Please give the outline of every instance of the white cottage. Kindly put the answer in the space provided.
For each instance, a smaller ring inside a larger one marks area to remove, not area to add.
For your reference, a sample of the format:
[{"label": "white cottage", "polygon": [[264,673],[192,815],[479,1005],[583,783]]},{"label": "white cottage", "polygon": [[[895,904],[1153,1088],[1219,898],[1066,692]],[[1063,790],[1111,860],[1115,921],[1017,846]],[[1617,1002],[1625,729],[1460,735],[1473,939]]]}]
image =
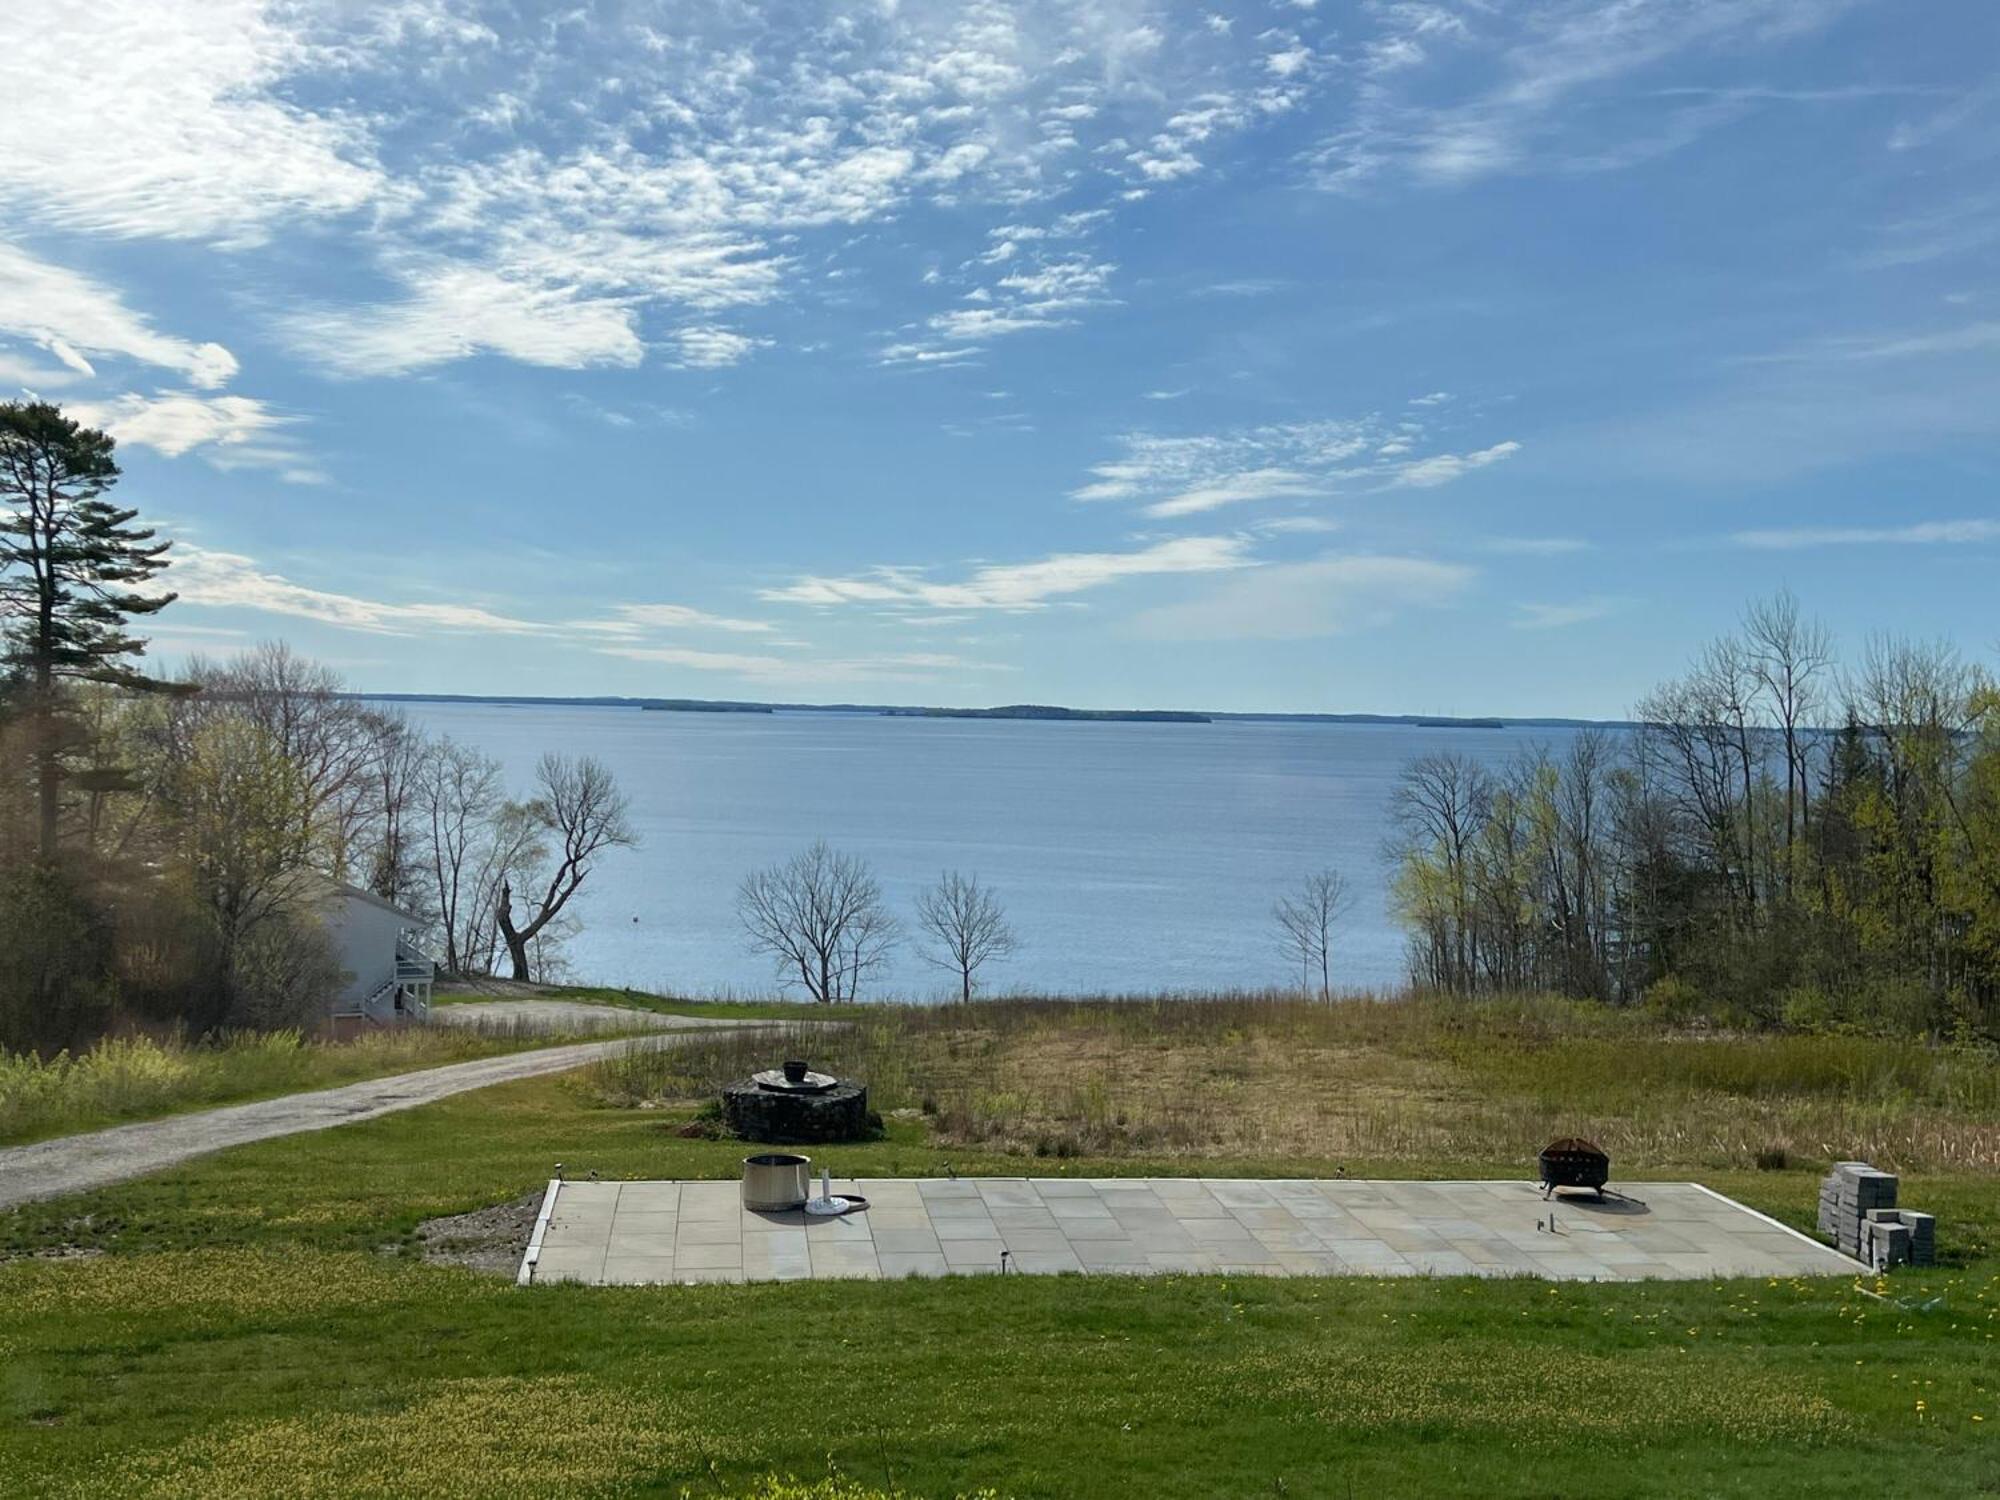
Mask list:
[{"label": "white cottage", "polygon": [[330,1008],[335,1029],[349,1029],[362,1024],[426,1020],[437,965],[420,951],[416,941],[424,923],[421,917],[370,891],[326,877],[320,905],[326,933],[344,973],[344,981]]}]

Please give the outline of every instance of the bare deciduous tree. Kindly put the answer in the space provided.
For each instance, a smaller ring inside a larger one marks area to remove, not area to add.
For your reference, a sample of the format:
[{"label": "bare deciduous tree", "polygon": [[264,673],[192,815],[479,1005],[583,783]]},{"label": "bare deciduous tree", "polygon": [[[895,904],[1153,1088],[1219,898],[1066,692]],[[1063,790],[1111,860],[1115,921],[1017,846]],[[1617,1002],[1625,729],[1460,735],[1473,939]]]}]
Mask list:
[{"label": "bare deciduous tree", "polygon": [[[638,840],[628,821],[628,805],[607,768],[594,758],[544,754],[537,766],[538,795],[525,805],[527,821],[554,846],[525,870],[503,872],[495,908],[496,921],[509,955],[514,980],[527,981],[531,976],[530,948],[557,917],[591,873],[593,859],[605,849],[633,845]],[[518,922],[515,917],[513,885],[516,878],[543,887],[543,895]]]},{"label": "bare deciduous tree", "polygon": [[369,710],[365,721],[375,744],[370,763],[373,848],[366,886],[382,897],[411,907],[423,897],[424,866],[419,778],[430,748],[427,738],[398,711]]},{"label": "bare deciduous tree", "polygon": [[1478,925],[1474,919],[1475,883],[1472,878],[1474,847],[1490,813],[1495,792],[1492,774],[1462,754],[1427,754],[1407,766],[1389,801],[1394,833],[1386,852],[1401,866],[1397,900],[1422,947],[1418,978],[1435,987],[1455,993],[1469,989],[1482,959]]},{"label": "bare deciduous tree", "polygon": [[1825,705],[1820,680],[1831,672],[1834,656],[1831,635],[1820,622],[1803,618],[1796,598],[1786,589],[1769,600],[1755,603],[1745,612],[1744,627],[1752,666],[1782,739],[1786,766],[1784,879],[1788,890],[1799,854],[1798,845],[1809,825],[1811,772],[1810,753],[1815,741],[1809,727]]},{"label": "bare deciduous tree", "polygon": [[1296,893],[1280,899],[1273,907],[1273,915],[1279,927],[1286,952],[1300,965],[1302,989],[1309,990],[1316,972],[1321,1000],[1331,1000],[1330,977],[1333,928],[1354,902],[1342,873],[1329,867],[1308,877]]},{"label": "bare deciduous tree", "polygon": [[919,950],[930,964],[956,974],[961,980],[961,1001],[970,1001],[976,974],[990,960],[1003,958],[1018,950],[1018,940],[993,889],[980,884],[976,875],[969,877],[954,871],[944,873],[937,884],[920,894],[917,905],[919,924],[936,946]]},{"label": "bare deciduous tree", "polygon": [[881,967],[896,938],[896,922],[884,908],[879,886],[863,861],[833,851],[822,839],[789,860],[746,877],[738,891],[737,910],[754,950],[771,954],[785,983],[797,982],[816,1003],[854,1001],[862,981]]},{"label": "bare deciduous tree", "polygon": [[416,817],[420,823],[437,919],[445,950],[445,966],[448,973],[465,974],[485,967],[494,946],[490,938],[496,883],[481,879],[491,869],[492,821],[502,802],[499,764],[489,756],[446,738],[429,745],[415,773]]},{"label": "bare deciduous tree", "polygon": [[377,810],[374,798],[376,766],[383,749],[379,714],[345,694],[343,681],[332,669],[303,657],[283,642],[268,642],[221,662],[197,659],[188,663],[187,678],[201,690],[179,710],[187,733],[223,714],[241,717],[256,725],[295,769],[301,794],[293,836],[303,857],[346,879],[358,844]]}]

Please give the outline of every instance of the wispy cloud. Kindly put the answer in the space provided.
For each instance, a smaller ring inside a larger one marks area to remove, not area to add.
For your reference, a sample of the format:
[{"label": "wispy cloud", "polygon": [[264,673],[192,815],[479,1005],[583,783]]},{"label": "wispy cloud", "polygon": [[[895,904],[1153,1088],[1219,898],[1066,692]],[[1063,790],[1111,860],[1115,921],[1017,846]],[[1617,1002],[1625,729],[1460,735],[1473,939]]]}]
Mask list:
[{"label": "wispy cloud", "polygon": [[1546,603],[1524,602],[1515,605],[1516,616],[1512,623],[1514,629],[1535,631],[1567,628],[1600,620],[1613,613],[1619,606],[1619,600],[1602,597],[1593,597],[1565,603]]},{"label": "wispy cloud", "polygon": [[15,222],[122,236],[197,239],[244,248],[307,220],[340,234],[391,290],[360,301],[266,295],[295,349],[346,375],[396,375],[485,354],[554,368],[637,365],[649,346],[665,345],[670,363],[703,370],[745,359],[766,341],[754,326],[721,328],[714,316],[791,298],[846,273],[835,263],[862,227],[885,225],[917,203],[980,212],[1017,233],[989,244],[977,292],[889,342],[909,364],[951,364],[988,339],[1065,325],[1110,299],[1103,258],[1054,245],[1063,227],[1091,229],[1126,200],[1206,170],[1225,141],[1287,114],[1313,90],[1318,59],[1295,39],[1240,46],[1191,15],[1134,16],[1052,0],[983,0],[967,6],[853,6],[810,0],[779,15],[732,8],[676,12],[671,35],[642,11],[514,25],[449,0],[403,0],[391,6],[273,5],[263,0],[56,0],[0,52],[0,204]]},{"label": "wispy cloud", "polygon": [[1419,557],[1341,553],[1304,562],[1266,566],[1223,581],[1195,599],[1142,611],[1134,620],[1134,632],[1154,639],[1203,641],[1308,639],[1378,626],[1411,609],[1445,605],[1460,597],[1476,575],[1471,567]]},{"label": "wispy cloud", "polygon": [[675,335],[679,350],[679,363],[690,368],[705,369],[723,368],[739,363],[750,356],[757,348],[770,345],[771,340],[751,336],[716,326],[684,328]]},{"label": "wispy cloud", "polygon": [[789,585],[763,591],[761,597],[770,602],[822,606],[868,606],[910,609],[1032,611],[1049,603],[1134,577],[1225,571],[1251,565],[1247,540],[1233,536],[1196,536],[1163,541],[1134,551],[1062,553],[1030,562],[986,565],[955,582],[940,582],[913,568],[882,567],[849,577],[806,576]]},{"label": "wispy cloud", "polygon": [[691,607],[677,604],[619,604],[610,618],[573,621],[569,628],[612,636],[635,636],[651,630],[711,630],[742,634],[768,634],[777,628],[767,621],[717,615]]},{"label": "wispy cloud", "polygon": [[103,402],[72,403],[70,413],[89,424],[101,427],[123,444],[149,447],[170,458],[196,452],[218,467],[226,469],[253,467],[275,469],[289,482],[318,483],[326,478],[290,434],[296,420],[253,398],[232,395],[210,396],[171,391],[149,396],[131,392]]},{"label": "wispy cloud", "polygon": [[0,197],[16,222],[29,218],[60,228],[134,237],[209,238],[241,243],[262,238],[278,221],[342,215],[369,203],[386,189],[366,124],[338,111],[317,112],[284,98],[282,84],[314,61],[314,42],[303,29],[304,12],[255,0],[51,0],[10,28],[0,70]]},{"label": "wispy cloud", "polygon": [[476,632],[521,635],[547,634],[550,627],[466,603],[396,603],[310,587],[263,568],[248,556],[180,543],[176,545],[164,583],[179,593],[181,605],[218,608],[243,608],[309,620],[348,629],[387,635],[412,635],[436,631],[457,633]]},{"label": "wispy cloud", "polygon": [[1485,551],[1501,555],[1532,556],[1553,556],[1568,555],[1593,550],[1595,543],[1582,538],[1566,536],[1546,536],[1542,537],[1494,537],[1486,539],[1481,545]]},{"label": "wispy cloud", "polygon": [[1325,494],[1344,489],[1437,486],[1508,457],[1521,446],[1512,440],[1466,454],[1411,455],[1427,441],[1423,424],[1413,421],[1391,423],[1373,417],[1268,425],[1214,433],[1172,436],[1134,432],[1121,438],[1121,456],[1091,468],[1092,479],[1070,492],[1079,501],[1137,501],[1144,516],[1168,519],[1251,502]]},{"label": "wispy cloud", "polygon": [[[1502,173],[1611,171],[1665,155],[1758,108],[1836,103],[1777,91],[1654,91],[1635,104],[1631,79],[1680,56],[1769,51],[1824,25],[1848,6],[1850,0],[1749,0],[1725,6],[1630,3],[1608,6],[1589,0],[1514,11],[1485,6],[1471,22],[1437,4],[1382,7],[1383,27],[1364,47],[1366,83],[1355,91],[1350,116],[1311,155],[1317,181],[1329,189],[1350,190],[1392,173],[1436,185],[1455,185]],[[1448,53],[1455,64],[1447,76],[1425,65]]]},{"label": "wispy cloud", "polygon": [[[1109,285],[1116,267],[1066,243],[1089,230],[1095,218],[1073,215],[1059,221],[1056,229],[1010,224],[994,231],[994,243],[974,267],[1005,266],[1005,274],[977,280],[960,298],[959,305],[934,314],[914,329],[905,329],[877,353],[884,364],[948,364],[971,358],[993,340],[1021,333],[1071,326],[1084,311],[1110,302]],[[995,260],[995,250],[1009,252]]]},{"label": "wispy cloud", "polygon": [[975,661],[950,653],[894,652],[844,657],[789,656],[708,651],[681,647],[642,647],[606,646],[598,654],[649,664],[726,674],[757,681],[802,684],[877,681],[935,681],[1012,670],[1006,666]]},{"label": "wispy cloud", "polygon": [[1486,467],[1505,459],[1520,450],[1521,444],[1514,441],[1506,441],[1487,448],[1462,454],[1439,454],[1402,464],[1396,469],[1392,483],[1398,486],[1428,488],[1448,483],[1472,471]]},{"label": "wispy cloud", "polygon": [[1738,546],[1761,550],[1796,550],[1838,546],[1972,544],[2000,541],[2000,521],[1984,519],[1924,522],[1892,527],[1801,527],[1746,530],[1734,533],[1729,539]]},{"label": "wispy cloud", "polygon": [[[51,354],[73,373],[88,376],[96,373],[87,356],[113,356],[179,372],[199,387],[212,388],[226,383],[237,372],[237,362],[227,349],[215,343],[197,343],[159,332],[146,317],[128,308],[119,293],[86,276],[33,257],[20,248],[0,240],[0,331],[31,341]],[[0,120],[8,116],[11,110],[0,110]]]},{"label": "wispy cloud", "polygon": [[1168,498],[1143,507],[1142,514],[1156,518],[1168,518],[1193,514],[1240,503],[1282,497],[1311,495],[1319,492],[1319,485],[1311,476],[1290,469],[1274,467],[1235,473],[1194,485]]},{"label": "wispy cloud", "polygon": [[2000,321],[1982,320],[1945,328],[1917,332],[1842,336],[1818,340],[1804,348],[1750,357],[1743,363],[1762,364],[1818,364],[1833,360],[1865,362],[1899,360],[1986,352],[2000,348]]},{"label": "wispy cloud", "polygon": [[408,373],[489,351],[528,364],[570,369],[598,366],[637,366],[645,354],[632,308],[621,300],[513,278],[484,268],[435,261],[405,272],[409,295],[401,301],[362,308],[321,306],[297,310],[282,317],[280,326],[298,354],[339,373],[357,377]]}]

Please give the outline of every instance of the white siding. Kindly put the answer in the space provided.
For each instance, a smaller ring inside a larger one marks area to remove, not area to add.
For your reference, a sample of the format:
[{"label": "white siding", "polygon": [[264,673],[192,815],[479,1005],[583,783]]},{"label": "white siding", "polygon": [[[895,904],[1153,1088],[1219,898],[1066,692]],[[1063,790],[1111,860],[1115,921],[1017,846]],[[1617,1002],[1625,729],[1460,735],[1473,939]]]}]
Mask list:
[{"label": "white siding", "polygon": [[396,948],[398,935],[406,923],[400,915],[365,900],[350,898],[331,901],[327,916],[327,933],[347,977],[334,1009],[351,1012],[396,977]]}]

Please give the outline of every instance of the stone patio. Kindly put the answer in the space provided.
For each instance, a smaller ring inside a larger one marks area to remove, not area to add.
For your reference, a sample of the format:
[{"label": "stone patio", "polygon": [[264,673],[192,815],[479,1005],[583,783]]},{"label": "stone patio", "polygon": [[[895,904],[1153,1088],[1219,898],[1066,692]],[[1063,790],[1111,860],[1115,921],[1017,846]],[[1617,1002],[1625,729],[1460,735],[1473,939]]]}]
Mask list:
[{"label": "stone patio", "polygon": [[1853,1275],[1867,1268],[1731,1200],[1692,1183],[1631,1184],[1624,1198],[1542,1200],[1539,1185],[1522,1182],[1382,1182],[1330,1180],[981,1178],[834,1180],[834,1192],[868,1197],[868,1210],[834,1220],[743,1209],[737,1182],[553,1182],[518,1280],[627,1284],[995,1274],[1003,1269],[1024,1274],[1199,1272],[1271,1275],[1483,1275],[1575,1280],[1698,1279],[1741,1276]]}]

